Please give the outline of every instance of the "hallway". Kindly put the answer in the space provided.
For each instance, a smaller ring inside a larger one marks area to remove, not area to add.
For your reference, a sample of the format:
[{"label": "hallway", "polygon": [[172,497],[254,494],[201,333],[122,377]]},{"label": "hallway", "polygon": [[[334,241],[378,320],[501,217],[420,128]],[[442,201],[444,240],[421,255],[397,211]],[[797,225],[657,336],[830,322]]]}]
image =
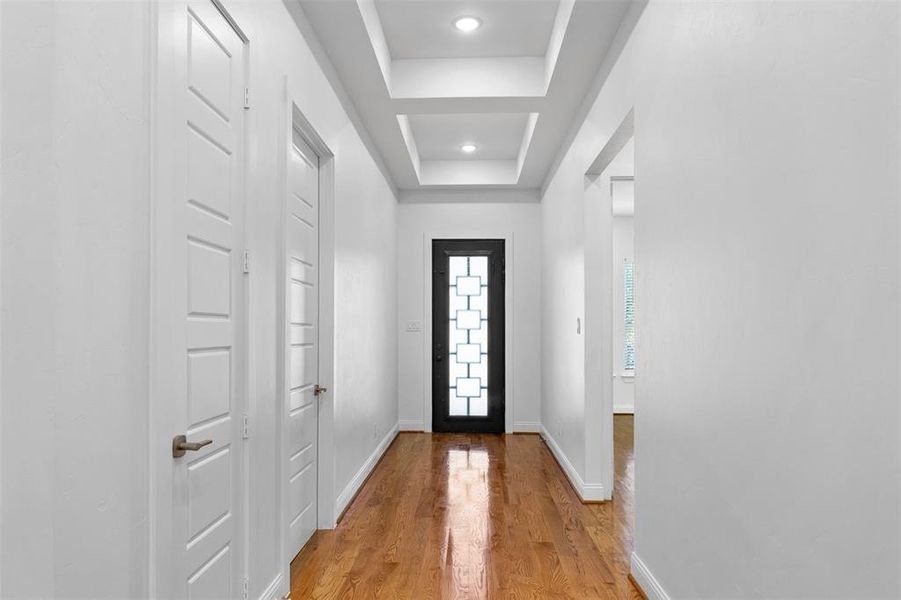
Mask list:
[{"label": "hallway", "polygon": [[446,599],[901,600],[901,0],[125,0],[0,0],[0,600],[441,600]]},{"label": "hallway", "polygon": [[481,598],[616,599],[641,597],[628,580],[629,558],[632,548],[632,456],[633,416],[615,416],[616,480],[613,502],[583,505],[539,435],[443,434],[401,433],[334,530],[319,530],[291,565],[291,598],[297,600],[311,598],[470,599]]}]

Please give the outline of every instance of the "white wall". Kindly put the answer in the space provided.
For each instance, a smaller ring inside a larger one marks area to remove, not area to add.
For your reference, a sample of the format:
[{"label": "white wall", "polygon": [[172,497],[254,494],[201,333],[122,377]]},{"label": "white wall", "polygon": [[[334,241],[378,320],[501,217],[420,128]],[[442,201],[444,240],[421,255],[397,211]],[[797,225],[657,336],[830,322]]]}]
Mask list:
[{"label": "white wall", "polygon": [[[901,593],[901,520],[898,358],[899,46],[898,3],[816,3],[659,6],[648,14],[636,42],[637,95],[636,122],[638,306],[641,314],[636,469],[637,550],[675,597],[898,597]],[[664,496],[676,486],[683,488],[674,506]],[[690,550],[683,545],[688,531],[696,531]],[[853,513],[859,518],[836,520],[836,515]],[[670,551],[678,538],[682,552]],[[872,499],[861,511],[860,498]]]},{"label": "white wall", "polygon": [[[542,360],[542,424],[552,448],[556,447],[571,466],[577,489],[582,485],[595,490],[595,499],[608,498],[612,490],[612,424],[604,417],[612,412],[610,366],[611,362],[611,295],[609,287],[612,259],[610,242],[612,222],[609,188],[604,189],[603,178],[586,177],[586,172],[606,143],[621,125],[632,107],[631,70],[621,65],[628,62],[630,45],[622,46],[622,34],[618,34],[621,53],[605,60],[600,72],[608,72],[606,91],[613,81],[615,93],[607,93],[598,98],[542,194]],[[577,333],[577,319],[584,320],[582,334]],[[625,21],[634,22],[635,15],[630,13]],[[586,296],[593,300],[586,305]]]},{"label": "white wall", "polygon": [[146,2],[5,2],[0,3],[0,59],[2,110],[0,134],[2,277],[2,429],[0,433],[2,488],[0,550],[0,598],[134,598],[147,594],[148,492],[149,200],[148,55],[150,8]]},{"label": "white wall", "polygon": [[541,208],[542,242],[541,265],[542,274],[541,315],[542,342],[541,351],[541,423],[576,471],[584,476],[585,468],[585,359],[583,339],[577,328],[577,320],[585,321],[585,296],[583,234],[584,209],[582,205],[583,185],[582,176],[572,178],[556,178],[542,199]]},{"label": "white wall", "polygon": [[[513,310],[513,346],[506,349],[513,356],[513,385],[507,385],[507,410],[516,431],[537,431],[540,418],[540,241],[539,205],[534,203],[474,203],[400,204],[398,209],[397,248],[398,263],[397,278],[398,385],[400,420],[402,428],[414,430],[429,428],[431,423],[424,423],[424,402],[431,402],[431,386],[425,386],[424,342],[427,317],[424,296],[426,286],[431,286],[431,281],[424,278],[424,260],[432,260],[424,255],[424,237],[428,234],[446,238],[475,236],[495,238],[513,234],[513,252],[507,249],[507,269],[513,268],[513,298],[507,298],[507,310]],[[406,324],[412,320],[422,324],[423,332],[406,332]]]},{"label": "white wall", "polygon": [[[545,373],[578,372],[579,344],[562,328],[582,307],[555,286],[552,264],[564,272],[581,262],[579,240],[566,240],[565,231],[578,231],[583,174],[630,107],[635,106],[638,365],[636,376],[636,559],[632,569],[653,597],[692,598],[894,598],[901,595],[901,462],[899,388],[899,23],[897,3],[753,3],[651,2],[544,195],[545,332],[561,330],[547,345]],[[575,452],[589,431],[578,431],[576,420],[583,399],[546,394],[543,419],[565,418],[563,444]]]},{"label": "white wall", "polygon": [[[150,89],[153,21],[150,2],[2,2],[2,242],[2,349],[2,503],[0,594],[3,598],[41,597],[138,598],[148,594],[148,396],[150,200]],[[335,383],[327,400],[335,403],[335,494],[341,493],[397,424],[395,270],[395,197],[342,108],[283,3],[276,1],[226,1],[225,5],[251,39],[250,76],[252,108],[249,112],[248,243],[252,256],[250,291],[252,372],[250,462],[250,598],[257,598],[279,574],[275,416],[276,406],[277,225],[282,199],[277,175],[285,74],[297,83],[299,106],[335,154],[336,195],[335,200]]]},{"label": "white wall", "polygon": [[249,114],[250,154],[248,245],[251,249],[251,324],[254,364],[252,398],[256,415],[251,440],[251,549],[250,596],[255,599],[278,576],[283,566],[278,563],[278,530],[280,523],[275,503],[278,478],[275,433],[277,401],[276,317],[282,305],[276,295],[279,245],[277,235],[282,199],[277,175],[284,101],[284,78],[287,74],[299,96],[293,99],[335,155],[335,310],[334,383],[322,401],[334,403],[335,425],[334,436],[335,458],[334,492],[336,500],[397,423],[395,278],[395,197],[349,120],[293,19],[303,19],[302,13],[291,14],[285,4],[277,0],[226,0],[225,5],[250,38],[250,83],[253,106]]}]

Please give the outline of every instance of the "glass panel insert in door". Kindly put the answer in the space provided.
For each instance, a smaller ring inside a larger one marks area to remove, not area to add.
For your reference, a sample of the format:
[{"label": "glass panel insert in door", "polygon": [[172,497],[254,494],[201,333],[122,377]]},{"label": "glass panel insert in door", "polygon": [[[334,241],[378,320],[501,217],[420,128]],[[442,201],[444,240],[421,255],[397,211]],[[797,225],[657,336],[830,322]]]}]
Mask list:
[{"label": "glass panel insert in door", "polygon": [[488,257],[484,256],[450,256],[449,261],[449,335],[448,339],[449,363],[449,397],[448,408],[450,416],[474,416],[483,417],[488,415]]}]

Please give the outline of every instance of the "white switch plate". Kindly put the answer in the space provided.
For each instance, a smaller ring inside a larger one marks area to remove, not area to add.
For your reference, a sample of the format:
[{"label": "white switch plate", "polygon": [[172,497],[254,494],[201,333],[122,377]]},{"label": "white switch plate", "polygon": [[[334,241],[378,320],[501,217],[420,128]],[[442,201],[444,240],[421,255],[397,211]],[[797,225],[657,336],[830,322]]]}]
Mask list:
[{"label": "white switch plate", "polygon": [[421,321],[408,321],[406,324],[406,332],[422,332],[422,325]]}]

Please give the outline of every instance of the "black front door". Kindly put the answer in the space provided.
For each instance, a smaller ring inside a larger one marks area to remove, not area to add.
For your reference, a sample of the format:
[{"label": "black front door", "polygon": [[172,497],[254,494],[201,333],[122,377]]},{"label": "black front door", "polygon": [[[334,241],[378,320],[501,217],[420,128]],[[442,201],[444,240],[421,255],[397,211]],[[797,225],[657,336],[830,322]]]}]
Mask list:
[{"label": "black front door", "polygon": [[504,432],[505,393],[504,368],[505,359],[504,240],[434,240],[432,257],[433,277],[433,432]]}]

